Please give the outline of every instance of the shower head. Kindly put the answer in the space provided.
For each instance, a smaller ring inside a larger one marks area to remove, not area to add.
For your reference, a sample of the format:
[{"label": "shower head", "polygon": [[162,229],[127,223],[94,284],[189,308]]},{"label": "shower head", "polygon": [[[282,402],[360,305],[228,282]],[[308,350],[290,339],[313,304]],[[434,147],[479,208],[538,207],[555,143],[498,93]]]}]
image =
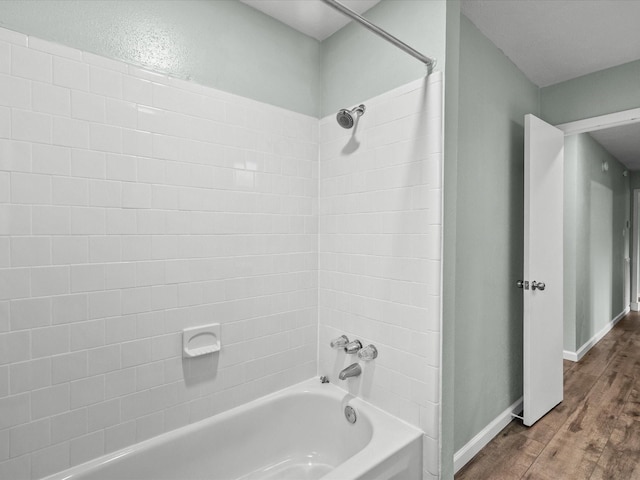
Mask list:
[{"label": "shower head", "polygon": [[342,109],[337,114],[336,118],[340,126],[346,129],[352,128],[355,122],[359,117],[365,113],[365,106],[362,104],[350,110]]}]

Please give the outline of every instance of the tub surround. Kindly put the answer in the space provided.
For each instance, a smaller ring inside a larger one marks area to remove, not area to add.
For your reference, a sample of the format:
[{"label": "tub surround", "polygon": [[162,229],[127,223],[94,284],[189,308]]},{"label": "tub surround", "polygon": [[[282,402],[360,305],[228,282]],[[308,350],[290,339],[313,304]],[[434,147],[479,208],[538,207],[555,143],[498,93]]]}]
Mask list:
[{"label": "tub surround", "polygon": [[[340,128],[333,113],[320,121],[319,302],[319,372],[354,394],[424,430],[424,479],[439,478],[440,340],[440,316],[442,129],[442,74],[437,72],[423,80],[416,81],[364,102],[367,111],[350,131]],[[357,360],[357,356],[330,348],[331,340],[344,334],[350,339],[360,339],[362,345],[375,344],[380,354],[373,362],[361,362],[362,372],[359,376],[342,381],[338,379],[340,371]]]},{"label": "tub surround", "polygon": [[[0,28],[0,320],[0,478],[38,478],[210,416],[315,375],[317,318],[317,119],[188,82],[148,72],[129,65]],[[182,360],[182,329],[215,322],[221,324],[222,351],[202,358]]]},{"label": "tub surround", "polygon": [[[442,77],[438,73],[367,101],[367,115],[348,138],[317,119],[6,30],[0,28],[0,53],[4,59],[0,73],[0,302],[0,424],[0,478],[38,479],[203,419],[326,371],[335,383],[344,358],[321,352],[318,368],[318,320],[322,350],[338,328],[378,347],[381,357],[363,366],[363,373],[341,387],[423,429],[423,478],[438,478],[439,398],[441,163]],[[182,329],[220,322],[221,352],[182,360]],[[345,272],[331,265],[345,259]],[[318,292],[323,308],[318,315]]]}]

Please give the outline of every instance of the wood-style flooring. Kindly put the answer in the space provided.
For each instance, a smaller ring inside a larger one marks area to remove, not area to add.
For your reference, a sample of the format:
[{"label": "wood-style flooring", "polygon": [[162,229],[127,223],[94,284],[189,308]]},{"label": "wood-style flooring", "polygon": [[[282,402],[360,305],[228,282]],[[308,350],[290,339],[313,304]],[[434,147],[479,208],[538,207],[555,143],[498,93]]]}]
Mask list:
[{"label": "wood-style flooring", "polygon": [[455,475],[455,480],[514,480],[518,479],[537,480],[617,480],[640,479],[640,314],[632,312],[623,319],[577,363],[564,361],[564,401],[532,427],[524,427],[520,420],[513,421],[466,465]]}]

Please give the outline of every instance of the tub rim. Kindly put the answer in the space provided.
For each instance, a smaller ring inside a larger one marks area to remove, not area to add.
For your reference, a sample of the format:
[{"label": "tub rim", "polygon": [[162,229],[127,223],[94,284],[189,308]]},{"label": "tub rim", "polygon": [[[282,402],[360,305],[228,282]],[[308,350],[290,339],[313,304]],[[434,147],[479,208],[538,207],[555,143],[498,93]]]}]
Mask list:
[{"label": "tub rim", "polygon": [[293,394],[309,393],[334,399],[343,406],[352,405],[360,415],[365,414],[373,428],[371,438],[363,448],[337,466],[330,472],[321,477],[322,480],[357,478],[384,461],[403,448],[422,437],[423,432],[416,427],[351,394],[334,383],[321,383],[316,376],[302,381],[212,416],[161,434],[96,458],[44,477],[40,480],[74,480],[76,476],[141,451],[149,450],[158,445],[175,440],[225,419],[239,415],[256,407]]}]

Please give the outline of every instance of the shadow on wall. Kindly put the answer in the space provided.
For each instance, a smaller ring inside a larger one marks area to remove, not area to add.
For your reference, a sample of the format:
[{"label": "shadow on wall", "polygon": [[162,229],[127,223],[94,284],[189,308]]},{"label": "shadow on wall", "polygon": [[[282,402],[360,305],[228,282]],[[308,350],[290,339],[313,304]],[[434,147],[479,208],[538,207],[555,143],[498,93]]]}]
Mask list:
[{"label": "shadow on wall", "polygon": [[506,310],[510,313],[508,323],[508,338],[513,339],[519,338],[520,342],[507,342],[508,357],[511,361],[509,378],[514,379],[509,386],[509,398],[516,399],[522,396],[523,354],[523,293],[515,287],[516,282],[522,278],[523,272],[524,224],[524,127],[522,123],[511,121],[509,128],[509,138],[510,162],[506,164],[509,194],[510,201],[506,203],[510,227],[504,253],[508,257],[507,288],[512,290],[512,295],[508,295]]}]

